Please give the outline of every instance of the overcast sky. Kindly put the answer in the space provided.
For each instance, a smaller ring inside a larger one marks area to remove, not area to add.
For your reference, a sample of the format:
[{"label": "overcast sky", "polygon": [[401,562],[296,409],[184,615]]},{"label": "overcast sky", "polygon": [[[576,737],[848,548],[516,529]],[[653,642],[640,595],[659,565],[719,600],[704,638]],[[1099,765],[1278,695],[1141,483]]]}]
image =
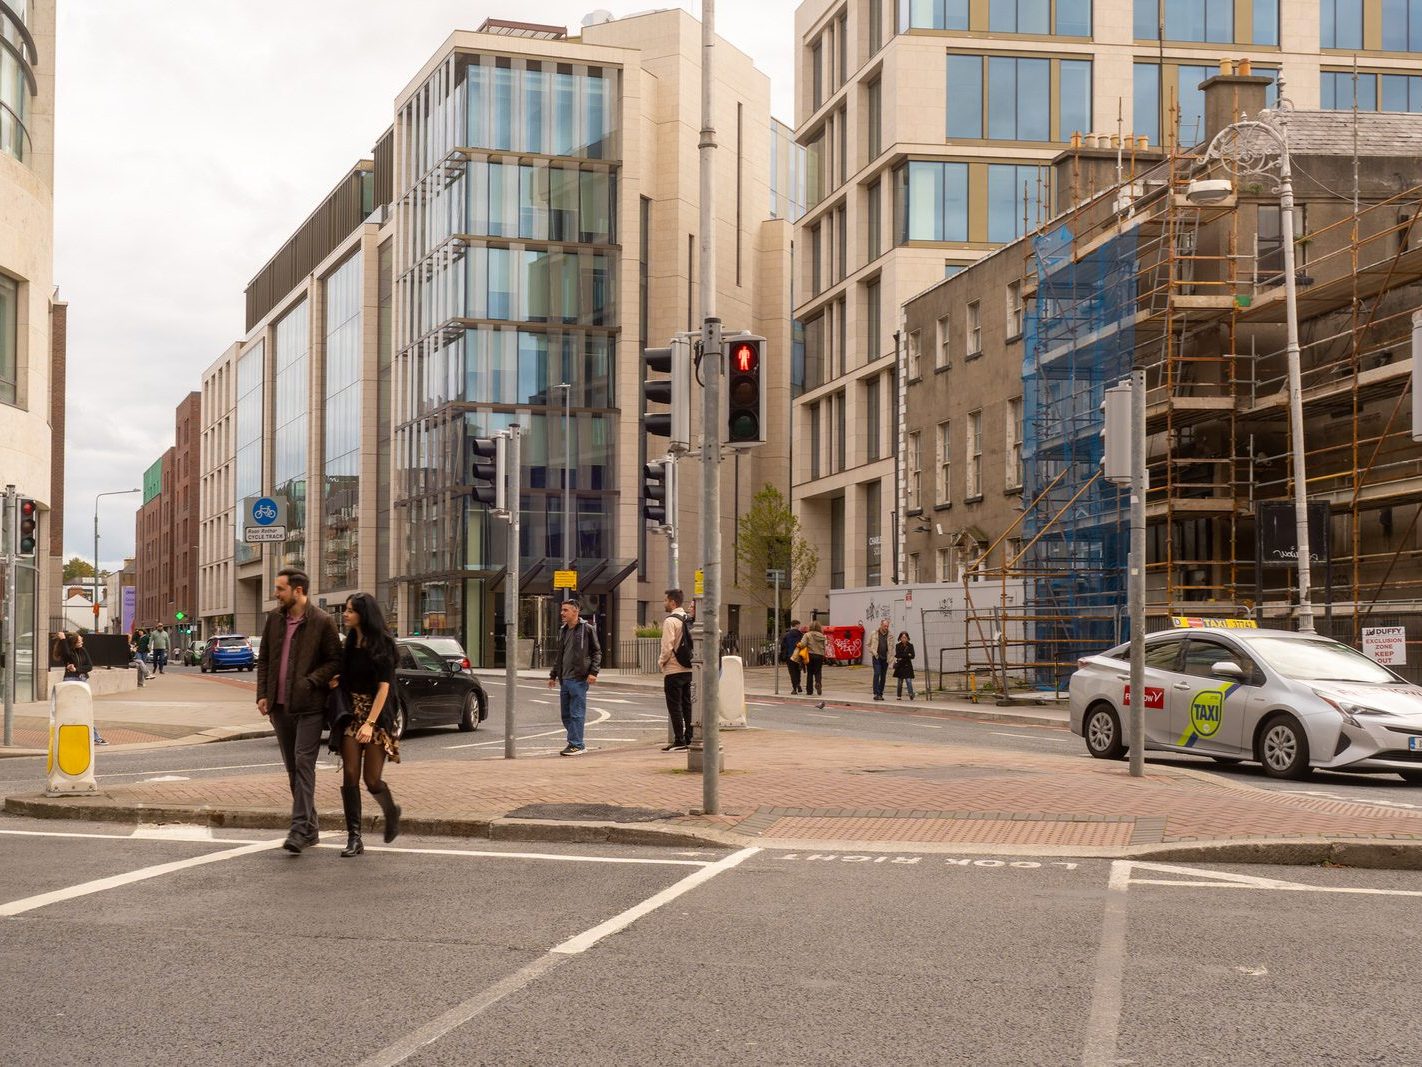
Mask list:
[{"label": "overcast sky", "polygon": [[[56,285],[69,303],[65,553],[91,559],[95,494],[141,486],[144,469],[173,443],[174,408],[187,392],[200,389],[202,372],[243,332],[244,286],[357,159],[365,157],[392,119],[394,97],[453,29],[475,29],[486,16],[578,25],[588,12],[602,6],[618,16],[674,4],[594,0],[291,0],[58,0],[56,159]],[[793,0],[720,0],[716,7],[720,34],[748,53],[772,79],[775,116],[792,120]],[[99,510],[102,565],[113,568],[134,551],[134,514],[141,497],[105,497]],[[701,0],[682,0],[681,6],[699,15]]]}]

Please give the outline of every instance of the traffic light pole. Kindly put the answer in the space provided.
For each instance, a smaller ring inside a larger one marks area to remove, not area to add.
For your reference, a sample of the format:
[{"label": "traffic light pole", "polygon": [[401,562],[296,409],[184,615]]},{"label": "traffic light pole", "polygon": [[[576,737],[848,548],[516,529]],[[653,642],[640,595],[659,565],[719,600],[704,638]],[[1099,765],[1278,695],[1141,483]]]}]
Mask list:
[{"label": "traffic light pole", "polygon": [[515,716],[517,677],[517,657],[520,569],[520,499],[521,481],[520,426],[515,423],[508,428],[506,452],[507,486],[505,499],[508,516],[508,536],[505,613],[506,681],[504,758],[516,759]]},{"label": "traffic light pole", "polygon": [[13,744],[13,723],[16,688],[16,609],[18,560],[16,551],[19,537],[18,497],[14,485],[6,485],[3,501],[5,524],[8,531],[4,546],[5,570],[4,641],[3,645],[4,665],[3,708],[3,743],[7,748]]},{"label": "traffic light pole", "polygon": [[675,453],[669,453],[665,464],[667,492],[666,509],[666,534],[668,542],[669,566],[669,588],[680,588],[678,576],[679,570],[679,492],[677,467],[678,457]]},{"label": "traffic light pole", "polygon": [[1144,773],[1145,715],[1146,704],[1144,680],[1146,554],[1146,530],[1145,499],[1147,490],[1146,443],[1146,394],[1144,370],[1135,370],[1131,380],[1131,451],[1129,580],[1128,601],[1131,630],[1130,647],[1130,679],[1131,691],[1130,716],[1131,744],[1129,756],[1129,774],[1140,778]]}]

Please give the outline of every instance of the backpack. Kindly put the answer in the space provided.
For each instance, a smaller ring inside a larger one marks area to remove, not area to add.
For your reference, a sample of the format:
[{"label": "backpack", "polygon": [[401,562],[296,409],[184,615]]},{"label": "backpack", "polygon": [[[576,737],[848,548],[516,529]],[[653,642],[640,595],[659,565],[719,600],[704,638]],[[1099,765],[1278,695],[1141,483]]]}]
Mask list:
[{"label": "backpack", "polygon": [[674,613],[672,617],[677,618],[681,624],[680,628],[681,632],[680,638],[673,651],[674,658],[680,666],[690,668],[693,664],[693,642],[688,617],[683,613]]}]

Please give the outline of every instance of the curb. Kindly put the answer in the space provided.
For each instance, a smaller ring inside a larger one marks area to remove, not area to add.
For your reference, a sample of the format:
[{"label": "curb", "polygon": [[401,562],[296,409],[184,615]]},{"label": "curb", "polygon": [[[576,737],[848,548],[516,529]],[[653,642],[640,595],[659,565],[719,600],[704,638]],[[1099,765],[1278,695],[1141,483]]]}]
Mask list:
[{"label": "curb", "polygon": [[[106,754],[150,751],[220,742],[245,740],[276,737],[271,729],[257,729],[222,727],[214,727],[177,738],[170,738],[156,741],[127,744],[112,744],[104,746]],[[47,755],[47,749],[21,749],[13,748],[0,749],[0,758],[43,757]]]},{"label": "curb", "polygon": [[[1013,846],[967,843],[940,845],[922,842],[792,841],[771,841],[722,829],[599,822],[512,819],[493,813],[484,816],[452,815],[404,815],[401,829],[420,835],[495,841],[732,849],[755,845],[769,851],[800,851],[868,853],[903,852],[930,854],[1037,857],[1249,865],[1300,866],[1332,865],[1377,870],[1422,870],[1422,843],[1306,838],[1213,841],[1116,847]],[[272,810],[110,804],[101,793],[93,797],[49,798],[38,795],[6,797],[4,809],[8,814],[46,819],[80,819],[99,822],[202,824],[213,828],[287,830],[289,814]],[[318,814],[321,830],[338,833],[344,829],[343,816],[333,810]],[[373,815],[363,820],[368,833],[377,830]]]}]

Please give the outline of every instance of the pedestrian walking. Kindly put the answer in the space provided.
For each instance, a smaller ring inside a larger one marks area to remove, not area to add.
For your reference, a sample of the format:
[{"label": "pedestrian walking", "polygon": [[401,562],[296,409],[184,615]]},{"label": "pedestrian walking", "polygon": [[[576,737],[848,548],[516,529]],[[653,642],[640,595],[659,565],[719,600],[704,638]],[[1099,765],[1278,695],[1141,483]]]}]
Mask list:
[{"label": "pedestrian walking", "polygon": [[821,622],[813,621],[802,637],[798,647],[805,649],[808,654],[805,681],[805,691],[807,695],[822,695],[823,671],[826,649],[826,640]]},{"label": "pedestrian walking", "polygon": [[340,670],[341,644],[336,628],[327,612],[311,609],[308,598],[309,577],[297,568],[285,568],[278,573],[273,592],[279,606],[266,616],[257,668],[257,709],[262,715],[269,716],[279,743],[292,795],[291,829],[282,847],[294,854],[319,842],[314,796],[316,764],[330,679]]},{"label": "pedestrian walking", "polygon": [[399,742],[392,734],[395,693],[396,646],[379,605],[369,593],[355,593],[345,601],[343,618],[347,628],[338,678],[330,683],[348,698],[351,715],[343,722],[332,725],[332,747],[340,749],[343,777],[341,792],[348,839],[342,857],[360,856],[364,851],[361,833],[361,780],[380,806],[385,820],[384,839],[388,844],[399,835],[401,812],[382,776],[386,761],[400,763]]},{"label": "pedestrian walking", "polygon": [[136,633],[128,638],[129,666],[134,668],[137,672],[138,683],[139,687],[145,686],[150,672],[147,664],[138,651]]},{"label": "pedestrian walking", "polygon": [[575,600],[567,600],[560,605],[561,626],[557,654],[548,683],[548,688],[559,687],[561,717],[567,733],[567,745],[559,754],[563,756],[577,756],[585,751],[584,729],[588,687],[596,683],[601,661],[601,645],[595,630],[587,621],[580,619],[580,607]]},{"label": "pedestrian walking", "polygon": [[150,645],[153,653],[155,671],[159,674],[165,674],[165,669],[168,659],[168,653],[170,645],[170,640],[166,626],[161,626],[152,632]]},{"label": "pedestrian walking", "polygon": [[873,700],[883,702],[890,657],[889,620],[882,619],[878,627],[871,636],[870,641],[873,676],[872,680]]},{"label": "pedestrian walking", "polygon": [[136,632],[138,654],[145,662],[149,662],[151,639],[150,633],[139,628]]},{"label": "pedestrian walking", "polygon": [[[78,633],[67,634],[61,631],[56,634],[56,643],[55,650],[58,658],[65,668],[64,682],[74,681],[87,682],[93,669],[92,659],[84,646],[83,635]],[[102,737],[95,721],[92,727],[93,740],[96,745],[108,745],[107,740]]]},{"label": "pedestrian walking", "polygon": [[689,618],[682,609],[684,594],[680,588],[665,590],[665,607],[667,614],[663,621],[659,661],[659,665],[664,677],[664,691],[673,736],[671,741],[661,751],[684,751],[689,749],[693,736],[691,691],[693,650]]},{"label": "pedestrian walking", "polygon": [[914,667],[915,649],[907,631],[899,632],[894,648],[893,676],[896,680],[896,699],[902,699],[904,689],[907,688],[911,702],[915,699],[913,680],[915,673]]},{"label": "pedestrian walking", "polygon": [[791,620],[790,628],[780,638],[780,660],[786,664],[792,686],[792,695],[801,692],[802,665],[796,649],[805,630],[799,619]]}]

